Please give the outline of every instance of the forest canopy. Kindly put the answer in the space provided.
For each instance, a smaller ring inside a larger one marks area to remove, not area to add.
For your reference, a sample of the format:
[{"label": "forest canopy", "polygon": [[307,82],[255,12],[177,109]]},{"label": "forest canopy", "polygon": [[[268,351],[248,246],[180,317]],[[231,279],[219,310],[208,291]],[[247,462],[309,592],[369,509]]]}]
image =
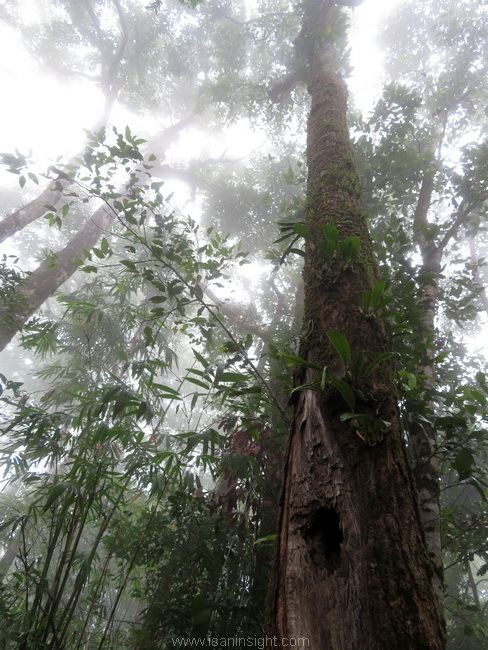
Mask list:
[{"label": "forest canopy", "polygon": [[[307,566],[319,588],[342,578],[352,593],[370,569],[371,592],[364,596],[364,611],[372,611],[382,589],[396,603],[395,584],[410,579],[432,597],[423,623],[444,648],[482,650],[488,639],[487,405],[488,381],[486,376],[488,152],[488,8],[482,0],[398,0],[386,11],[379,1],[333,2],[126,0],[16,0],[0,6],[0,28],[11,51],[0,72],[15,94],[4,99],[6,115],[0,160],[0,401],[0,648],[170,648],[180,639],[262,638],[272,630],[307,630],[306,605],[286,594],[286,580],[307,580]],[[317,622],[329,639],[354,638],[354,622],[325,617]],[[394,630],[394,610],[384,612],[403,648],[419,647],[420,630]],[[398,541],[379,558],[381,523]],[[303,575],[289,562],[304,552]],[[353,558],[354,535],[366,547]],[[406,604],[417,599],[407,588]]]}]

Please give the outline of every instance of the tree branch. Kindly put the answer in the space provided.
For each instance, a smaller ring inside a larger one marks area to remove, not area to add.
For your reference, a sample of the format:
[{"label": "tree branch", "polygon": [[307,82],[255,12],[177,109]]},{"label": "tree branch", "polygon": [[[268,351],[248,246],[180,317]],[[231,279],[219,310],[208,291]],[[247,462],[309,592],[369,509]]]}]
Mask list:
[{"label": "tree branch", "polygon": [[488,314],[488,297],[486,291],[485,286],[480,274],[478,264],[479,257],[476,248],[476,242],[473,236],[469,240],[470,254],[471,260],[474,267],[473,275],[476,283],[480,287],[479,299],[483,307],[484,311]]},{"label": "tree branch", "polygon": [[26,226],[48,212],[45,205],[54,205],[61,199],[63,192],[72,182],[65,179],[59,179],[52,184],[46,189],[36,198],[4,218],[0,223],[0,243],[24,228]]},{"label": "tree branch", "polygon": [[464,198],[459,207],[453,215],[455,216],[454,221],[450,228],[447,230],[438,246],[440,250],[444,250],[444,249],[452,238],[457,234],[461,226],[463,226],[468,216],[478,207],[488,199],[488,192],[477,198],[477,200],[469,203]]},{"label": "tree branch", "polygon": [[246,331],[259,337],[265,344],[269,344],[271,341],[271,337],[268,332],[249,322],[242,318],[242,316],[236,312],[234,308],[224,301],[218,298],[214,292],[208,287],[202,288],[203,293],[214,302],[216,306],[218,306],[220,312],[228,318],[228,320],[238,327]]}]

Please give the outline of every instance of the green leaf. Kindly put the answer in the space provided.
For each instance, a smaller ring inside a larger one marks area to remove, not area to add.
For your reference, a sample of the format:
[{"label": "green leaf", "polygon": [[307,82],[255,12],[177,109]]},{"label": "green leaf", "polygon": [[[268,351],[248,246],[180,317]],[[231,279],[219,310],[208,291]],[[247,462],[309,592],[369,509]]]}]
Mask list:
[{"label": "green leaf", "polygon": [[352,426],[361,426],[364,430],[369,431],[371,427],[371,420],[368,415],[353,413],[343,413],[340,417],[340,421],[351,421]]},{"label": "green leaf", "polygon": [[373,429],[375,433],[379,433],[391,426],[391,422],[386,421],[381,419],[375,419]]},{"label": "green leaf", "polygon": [[487,490],[483,488],[483,487],[477,479],[473,477],[469,477],[466,483],[474,487],[478,492],[482,500],[486,502],[487,500]]},{"label": "green leaf", "polygon": [[351,374],[354,381],[359,381],[361,377],[364,366],[365,361],[364,356],[364,352],[361,350],[357,355],[353,361],[351,369]]},{"label": "green leaf", "polygon": [[112,415],[113,419],[117,418],[124,410],[128,405],[132,403],[133,399],[132,393],[121,388],[113,406]]},{"label": "green leaf", "polygon": [[381,298],[384,292],[386,285],[386,281],[382,280],[376,283],[373,287],[371,293],[371,308],[376,309]]},{"label": "green leaf", "polygon": [[326,387],[330,382],[332,378],[331,372],[327,366],[324,366],[322,373],[321,381],[320,384],[321,390],[325,390]]},{"label": "green leaf", "polygon": [[330,262],[334,256],[337,248],[337,241],[331,239],[324,242],[320,242],[320,246],[325,261]]},{"label": "green leaf", "polygon": [[486,376],[484,372],[478,371],[480,372],[477,372],[475,377],[477,382],[482,385],[486,383]]},{"label": "green leaf", "polygon": [[347,237],[339,242],[339,251],[344,262],[354,262],[357,258],[359,249],[360,239],[357,235],[356,237]]},{"label": "green leaf", "polygon": [[116,386],[108,391],[102,398],[102,404],[106,404],[113,400],[118,393],[120,392],[121,388],[122,387]]},{"label": "green leaf", "polygon": [[293,231],[294,223],[295,222],[285,221],[278,221],[276,222],[280,227],[280,232]]},{"label": "green leaf", "polygon": [[364,377],[365,378],[369,377],[376,367],[382,362],[392,358],[395,354],[391,352],[387,352],[379,355],[376,358],[368,367],[365,372]]},{"label": "green leaf", "polygon": [[338,231],[334,226],[330,225],[325,225],[322,229],[322,235],[325,241],[326,240],[332,240],[336,242],[338,242],[338,238],[339,236]]},{"label": "green leaf", "polygon": [[174,456],[174,453],[169,451],[165,451],[157,454],[153,457],[153,462],[158,464],[162,461]]},{"label": "green leaf", "polygon": [[348,341],[341,333],[334,331],[328,331],[326,334],[334,348],[341,358],[346,366],[350,364],[351,358],[351,351],[350,346]]},{"label": "green leaf", "polygon": [[370,310],[371,304],[371,291],[365,290],[362,294],[362,308],[366,311]]},{"label": "green leaf", "polygon": [[146,417],[150,421],[151,411],[146,401],[141,401],[138,407],[135,416],[136,414],[136,419],[140,419],[144,417]]},{"label": "green leaf", "polygon": [[466,448],[461,448],[456,455],[454,462],[454,467],[460,476],[460,478],[464,478],[470,475],[475,462],[474,458],[470,450]]},{"label": "green leaf", "polygon": [[191,368],[186,370],[189,373],[196,374],[196,375],[205,379],[207,375],[206,372],[206,371],[199,370],[197,369]]},{"label": "green leaf", "polygon": [[297,356],[285,353],[279,353],[279,355],[285,362],[288,367],[300,366],[309,367],[318,370],[322,371],[322,367],[317,364],[308,361],[304,359]]},{"label": "green leaf", "polygon": [[121,262],[119,262],[129,270],[133,272],[137,272],[137,268],[133,261],[127,260],[121,260]]},{"label": "green leaf", "polygon": [[312,235],[308,227],[304,224],[300,222],[298,222],[293,224],[293,231],[301,237],[305,239],[307,241],[312,241]]},{"label": "green leaf", "polygon": [[305,390],[318,390],[319,386],[317,382],[308,382],[296,387],[292,390],[290,392],[290,396],[297,392],[299,392]]},{"label": "green leaf", "polygon": [[264,537],[255,540],[253,544],[256,545],[265,543],[269,542],[274,543],[277,537],[277,535],[275,534],[271,534]]},{"label": "green leaf", "polygon": [[170,387],[169,386],[157,383],[153,383],[152,386],[162,391],[167,396],[178,399],[182,399],[181,398],[179,391]]},{"label": "green leaf", "polygon": [[222,372],[219,378],[219,382],[245,382],[249,380],[249,376],[240,373],[230,372]]},{"label": "green leaf", "polygon": [[340,380],[331,380],[330,385],[332,386],[339,392],[347,405],[353,412],[355,408],[355,397],[354,393],[352,389],[346,381]]},{"label": "green leaf", "polygon": [[481,611],[481,608],[476,605],[468,605],[463,608],[464,609],[467,611],[472,611],[477,612]]},{"label": "green leaf", "polygon": [[57,501],[66,490],[66,485],[62,484],[52,486],[49,490],[48,495],[43,507],[42,512],[43,513],[47,512],[52,505]]},{"label": "green leaf", "polygon": [[110,248],[106,238],[102,238],[100,245],[101,251],[105,254],[103,255],[108,255],[110,251]]},{"label": "green leaf", "polygon": [[405,370],[400,370],[399,376],[402,381],[401,385],[404,390],[408,391],[417,388],[417,375],[414,374]]},{"label": "green leaf", "polygon": [[12,528],[13,531],[22,520],[22,517],[16,516],[15,516],[3,521],[0,525],[0,532],[4,530]]},{"label": "green leaf", "polygon": [[191,377],[187,376],[186,379],[187,382],[194,384],[203,388],[207,390],[209,389],[209,385],[193,377]]}]

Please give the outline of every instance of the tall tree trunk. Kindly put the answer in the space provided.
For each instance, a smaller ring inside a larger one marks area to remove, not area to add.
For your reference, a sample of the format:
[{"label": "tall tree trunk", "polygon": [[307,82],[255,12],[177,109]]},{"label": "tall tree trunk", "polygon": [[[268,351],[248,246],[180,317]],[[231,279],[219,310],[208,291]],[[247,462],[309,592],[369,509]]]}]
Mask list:
[{"label": "tall tree trunk", "polygon": [[[413,474],[417,490],[421,517],[429,557],[433,570],[433,584],[440,610],[443,610],[443,567],[438,460],[437,459],[437,433],[434,423],[434,405],[429,401],[425,406],[431,413],[431,417],[422,419],[410,418],[408,429],[413,467]],[[428,214],[432,201],[437,164],[432,156],[432,165],[425,170],[414,215],[413,226],[414,238],[419,248],[422,260],[422,265],[418,275],[420,298],[418,302],[420,313],[420,327],[419,338],[424,350],[424,356],[418,361],[417,372],[422,379],[426,394],[432,394],[435,384],[434,340],[435,332],[435,319],[437,310],[443,248],[427,236],[429,223]]]},{"label": "tall tree trunk", "polygon": [[478,298],[481,305],[486,314],[488,315],[488,297],[483,279],[478,266],[480,258],[477,250],[476,239],[472,236],[469,240],[469,246],[471,263],[474,268],[473,274],[475,282],[479,289],[479,294]]},{"label": "tall tree trunk", "polygon": [[[418,363],[416,371],[421,379],[426,395],[432,395],[435,388],[435,329],[439,298],[439,280],[441,276],[444,252],[447,246],[466,222],[467,218],[482,205],[486,197],[482,195],[473,201],[463,200],[451,216],[451,225],[440,239],[434,240],[430,234],[429,212],[434,198],[435,181],[448,113],[444,112],[443,123],[436,126],[434,141],[427,165],[424,171],[413,219],[413,235],[423,262],[417,276],[420,297],[417,304],[420,315],[419,341],[422,345],[424,352]],[[416,417],[410,417],[408,429],[414,480],[417,488],[420,512],[427,548],[433,571],[433,584],[440,608],[442,612],[444,595],[439,480],[439,471],[437,453],[437,431],[435,425],[435,404],[429,400],[423,405],[428,417],[423,417],[421,423]],[[480,286],[480,301],[486,307],[487,302],[480,276],[475,273],[475,280]],[[470,243],[472,258],[474,249]]]},{"label": "tall tree trunk", "polygon": [[19,552],[21,541],[21,535],[18,531],[9,541],[6,546],[3,554],[0,560],[0,585],[3,581],[10,568],[14,562]]},{"label": "tall tree trunk", "polygon": [[[351,370],[363,354],[366,367],[391,348],[386,325],[380,317],[362,311],[362,295],[379,280],[360,197],[360,185],[346,123],[347,91],[344,82],[333,70],[332,51],[324,52],[318,45],[331,30],[331,18],[337,10],[331,1],[306,4],[302,36],[308,47],[312,104],[308,127],[308,190],[307,223],[313,243],[308,243],[304,272],[305,299],[304,318],[308,335],[302,343],[301,356],[307,363],[296,376],[295,409],[286,463],[270,630],[281,648],[290,644],[279,640],[306,636],[312,648],[377,650],[394,648],[411,649],[444,649],[443,627],[431,581],[431,574],[414,487],[403,444],[403,434],[397,408],[393,365],[386,359],[370,373]],[[321,250],[334,237],[322,229],[331,225],[338,231],[338,240],[360,237],[359,257],[356,261],[338,253],[330,262]],[[326,332],[337,331],[347,338],[352,355],[340,344],[342,359],[332,345]],[[340,418],[353,410],[357,420]],[[325,371],[312,369],[309,363]]]}]

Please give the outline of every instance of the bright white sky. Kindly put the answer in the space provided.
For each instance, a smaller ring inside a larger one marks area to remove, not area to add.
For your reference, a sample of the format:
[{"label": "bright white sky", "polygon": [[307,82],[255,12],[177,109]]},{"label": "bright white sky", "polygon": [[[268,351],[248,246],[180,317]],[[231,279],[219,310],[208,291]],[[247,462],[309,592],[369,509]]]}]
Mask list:
[{"label": "bright white sky", "polygon": [[31,150],[35,156],[54,158],[65,151],[81,145],[84,135],[79,125],[94,123],[99,115],[103,105],[100,93],[87,82],[76,82],[60,81],[41,69],[38,63],[27,53],[19,36],[10,28],[0,22],[0,82],[4,99],[0,106],[0,152],[11,152],[17,147],[23,154]]},{"label": "bright white sky", "polygon": [[[102,110],[103,102],[101,94],[87,81],[58,80],[51,74],[43,70],[24,48],[20,36],[0,21],[0,83],[4,100],[0,105],[0,152],[13,152],[16,148],[25,154],[32,150],[34,158],[42,165],[43,159],[51,160],[64,153],[75,152],[84,144],[83,128],[91,128],[96,122]],[[355,95],[357,104],[365,108],[369,108],[378,85],[381,68],[382,56],[375,44],[374,39],[378,23],[400,0],[366,0],[354,12],[352,63],[355,69],[350,82],[351,92]],[[259,145],[261,136],[249,139],[249,133],[243,136],[243,145],[250,144],[252,148]],[[134,125],[134,118],[118,114],[115,119],[122,122],[130,120]],[[238,157],[245,151],[236,151]],[[232,140],[236,141],[234,132]],[[135,125],[132,131],[137,132]]]},{"label": "bright white sky", "polygon": [[353,72],[348,82],[350,92],[355,98],[356,105],[364,111],[370,110],[377,95],[380,91],[380,84],[383,60],[383,56],[375,42],[378,29],[390,11],[400,4],[403,0],[366,0],[354,10],[351,34],[352,51],[351,56],[351,63],[353,67]]}]

